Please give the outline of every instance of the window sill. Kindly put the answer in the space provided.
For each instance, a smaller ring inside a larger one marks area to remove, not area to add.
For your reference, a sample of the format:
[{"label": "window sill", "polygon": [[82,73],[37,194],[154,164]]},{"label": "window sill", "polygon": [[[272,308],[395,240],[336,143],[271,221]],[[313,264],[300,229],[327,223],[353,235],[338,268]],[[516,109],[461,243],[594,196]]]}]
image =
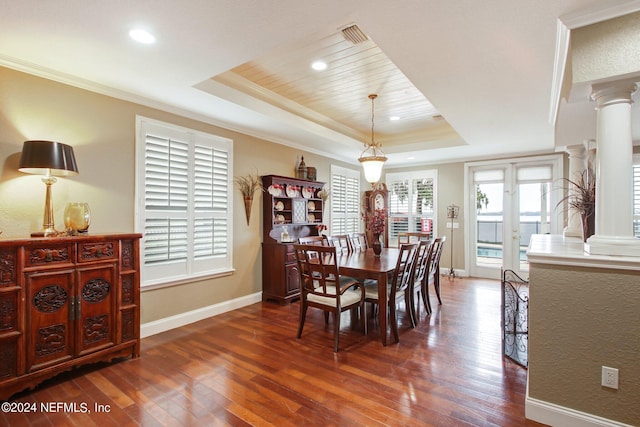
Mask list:
[{"label": "window sill", "polygon": [[222,270],[217,272],[191,276],[182,278],[176,278],[175,280],[159,282],[158,281],[146,284],[141,284],[140,291],[141,293],[154,290],[186,284],[211,279],[215,279],[232,275],[235,271],[235,269],[231,269],[227,270]]}]

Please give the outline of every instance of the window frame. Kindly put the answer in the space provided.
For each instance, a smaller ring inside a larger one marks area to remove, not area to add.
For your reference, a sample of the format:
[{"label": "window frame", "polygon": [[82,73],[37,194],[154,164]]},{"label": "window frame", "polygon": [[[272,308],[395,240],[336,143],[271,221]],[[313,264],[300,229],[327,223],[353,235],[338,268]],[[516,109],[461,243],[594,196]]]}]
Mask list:
[{"label": "window frame", "polygon": [[[141,288],[151,288],[175,285],[201,279],[228,275],[233,272],[233,140],[141,116],[136,116],[136,136],[135,227],[137,232],[143,235],[140,247],[141,269]],[[186,144],[188,153],[187,160],[187,198],[185,210],[176,210],[161,208],[147,209],[146,202],[147,198],[146,163],[147,136],[152,134],[161,139],[171,139]],[[147,219],[160,218],[186,218],[185,256],[178,260],[166,260],[150,264],[145,257],[147,238],[146,231]],[[217,192],[212,185],[211,208],[196,207],[195,191],[199,186],[195,179],[196,173],[195,162],[202,157],[202,149],[212,152],[212,168],[205,171],[210,171],[212,183],[221,178],[226,186],[224,194],[220,192],[221,184],[215,185]],[[205,221],[211,222],[211,234],[216,233],[214,223],[222,224],[223,242],[216,242],[214,235],[204,246],[210,245],[212,250],[220,250],[220,254],[201,255],[195,252],[197,224]],[[221,195],[227,202],[221,206],[215,206],[215,195]],[[226,164],[214,161],[224,157],[226,152]],[[215,171],[223,172],[214,179]],[[221,164],[222,168],[216,168],[215,163]]]}]

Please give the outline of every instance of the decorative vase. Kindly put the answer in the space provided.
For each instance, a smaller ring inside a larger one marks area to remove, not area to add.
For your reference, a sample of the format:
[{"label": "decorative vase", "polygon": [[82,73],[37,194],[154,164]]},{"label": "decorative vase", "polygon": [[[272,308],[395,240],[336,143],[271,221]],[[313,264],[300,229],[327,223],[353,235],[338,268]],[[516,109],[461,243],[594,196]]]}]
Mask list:
[{"label": "decorative vase", "polygon": [[64,215],[64,221],[66,230],[68,234],[87,233],[90,224],[91,214],[88,203],[76,202],[71,202],[66,204]]},{"label": "decorative vase", "polygon": [[252,207],[253,197],[244,196],[244,200],[245,210],[247,225],[251,224],[250,223],[251,209]]},{"label": "decorative vase", "polygon": [[581,217],[582,232],[583,242],[586,242],[589,237],[595,234],[595,214],[593,211],[590,215],[585,214],[581,214],[580,219]]},{"label": "decorative vase", "polygon": [[380,234],[376,233],[373,236],[373,240],[371,245],[374,253],[375,258],[376,257],[380,257],[382,249],[382,246],[380,240],[379,241]]}]

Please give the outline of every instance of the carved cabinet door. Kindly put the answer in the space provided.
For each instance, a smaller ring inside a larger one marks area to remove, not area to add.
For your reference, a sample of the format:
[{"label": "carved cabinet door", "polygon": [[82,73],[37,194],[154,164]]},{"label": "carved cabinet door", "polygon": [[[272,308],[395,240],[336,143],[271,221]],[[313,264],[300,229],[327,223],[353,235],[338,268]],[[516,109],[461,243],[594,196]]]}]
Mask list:
[{"label": "carved cabinet door", "polygon": [[27,373],[72,358],[74,354],[73,342],[74,330],[74,270],[57,270],[44,273],[37,272],[26,274],[27,302],[27,350]]},{"label": "carved cabinet door", "polygon": [[115,310],[117,288],[115,264],[109,264],[96,267],[78,269],[77,324],[78,332],[76,336],[77,355],[82,355],[100,348],[113,345],[116,341],[116,326],[115,322],[116,316]]}]

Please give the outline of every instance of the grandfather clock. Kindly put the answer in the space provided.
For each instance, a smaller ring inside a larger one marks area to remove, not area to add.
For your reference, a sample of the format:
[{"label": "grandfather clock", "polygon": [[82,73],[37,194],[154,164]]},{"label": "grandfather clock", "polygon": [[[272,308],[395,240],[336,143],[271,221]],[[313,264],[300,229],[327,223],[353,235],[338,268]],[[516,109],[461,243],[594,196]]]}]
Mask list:
[{"label": "grandfather clock", "polygon": [[[378,183],[373,185],[373,188],[364,192],[363,207],[367,218],[373,215],[374,211],[378,209],[383,209],[386,211],[385,224],[385,229],[381,236],[381,241],[384,247],[388,247],[389,239],[389,227],[388,218],[389,214],[388,207],[388,191],[385,183]],[[366,229],[368,243],[373,241],[373,233]]]}]

